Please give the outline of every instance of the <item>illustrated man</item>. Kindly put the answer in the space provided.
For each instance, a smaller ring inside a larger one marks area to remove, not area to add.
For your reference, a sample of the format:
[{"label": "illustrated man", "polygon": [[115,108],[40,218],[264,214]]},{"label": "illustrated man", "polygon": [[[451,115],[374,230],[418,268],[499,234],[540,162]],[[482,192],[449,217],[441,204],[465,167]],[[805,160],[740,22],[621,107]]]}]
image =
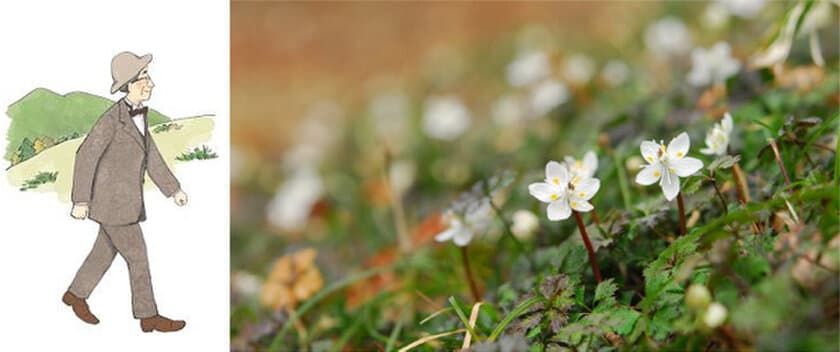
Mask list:
[{"label": "illustrated man", "polygon": [[148,66],[152,59],[150,54],[140,57],[130,52],[122,52],[113,57],[111,64],[112,84],[110,93],[123,92],[125,96],[112,105],[96,122],[76,153],[72,191],[72,217],[80,220],[88,217],[99,224],[99,232],[92,249],[78,271],[62,301],[72,308],[77,317],[86,323],[98,324],[98,318],[90,312],[86,300],[110,266],[118,252],[126,261],[129,273],[134,317],[139,320],[143,332],[159,331],[163,332],[178,331],[185,326],[185,321],[169,319],[158,314],[153,292],[145,242],[139,223],[146,219],[143,195],[143,185],[146,172],[165,196],[174,198],[176,205],[185,206],[188,200],[179,183],[164,161],[148,129],[148,108],[142,104],[150,99],[154,84],[148,72]]}]

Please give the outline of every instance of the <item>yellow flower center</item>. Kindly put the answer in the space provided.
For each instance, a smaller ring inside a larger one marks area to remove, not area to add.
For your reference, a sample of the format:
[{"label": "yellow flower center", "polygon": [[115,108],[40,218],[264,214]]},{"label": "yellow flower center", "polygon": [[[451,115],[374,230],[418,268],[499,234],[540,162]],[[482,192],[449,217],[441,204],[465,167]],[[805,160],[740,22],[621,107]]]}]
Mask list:
[{"label": "yellow flower center", "polygon": [[685,154],[682,152],[678,152],[677,155],[679,157],[681,157]]},{"label": "yellow flower center", "polygon": [[550,200],[557,200],[559,198],[557,194],[551,194],[550,198],[552,199]]},{"label": "yellow flower center", "polygon": [[559,186],[559,178],[553,178],[552,181],[554,184],[558,184]]},{"label": "yellow flower center", "polygon": [[576,207],[577,205],[577,203],[576,202],[572,202],[569,204],[573,207]]},{"label": "yellow flower center", "polygon": [[659,177],[661,175],[660,172],[656,171],[655,170],[654,175],[655,177]]},{"label": "yellow flower center", "polygon": [[580,198],[585,197],[585,193],[584,192],[580,192],[579,195]]}]

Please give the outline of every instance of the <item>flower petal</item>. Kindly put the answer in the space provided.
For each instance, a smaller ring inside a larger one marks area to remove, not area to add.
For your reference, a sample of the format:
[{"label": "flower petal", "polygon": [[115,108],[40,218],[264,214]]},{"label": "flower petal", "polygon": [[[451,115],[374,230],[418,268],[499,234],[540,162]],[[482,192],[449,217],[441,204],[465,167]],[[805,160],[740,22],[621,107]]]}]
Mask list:
[{"label": "flower petal", "polygon": [[643,167],[641,171],[636,175],[635,182],[641,185],[650,185],[656,183],[661,177],[661,166],[658,162],[657,164],[648,165]]},{"label": "flower petal", "polygon": [[691,157],[686,157],[681,159],[671,161],[669,165],[677,176],[684,177],[690,176],[698,171],[703,167],[703,163],[699,159]]},{"label": "flower petal", "polygon": [[546,181],[553,184],[558,185],[566,185],[569,179],[568,172],[565,166],[558,162],[554,161],[549,161],[546,166]]},{"label": "flower petal", "polygon": [[660,181],[660,185],[665,196],[668,201],[673,200],[680,191],[680,182],[679,177],[675,174],[671,172],[666,172],[663,176]]},{"label": "flower petal", "polygon": [[653,164],[655,162],[659,159],[658,155],[660,147],[660,145],[652,141],[642,141],[640,146],[641,152],[644,158],[649,164]]},{"label": "flower petal", "polygon": [[733,129],[733,122],[731,114],[728,111],[724,116],[721,122],[721,126],[723,130],[726,134],[727,136],[730,135]]},{"label": "flower petal", "polygon": [[444,242],[450,240],[455,234],[457,230],[453,227],[451,227],[435,236],[435,240],[439,242]]},{"label": "flower petal", "polygon": [[548,219],[552,221],[564,220],[570,217],[571,213],[571,209],[569,206],[568,201],[564,200],[552,202],[547,206],[547,211]]},{"label": "flower petal", "polygon": [[469,230],[465,228],[463,228],[455,233],[453,241],[457,246],[462,247],[466,246],[471,240],[473,236],[473,233]]},{"label": "flower petal", "polygon": [[575,185],[575,189],[573,195],[576,198],[583,200],[589,200],[596,194],[600,187],[600,180],[596,178],[588,178],[583,180],[582,180],[577,184]]},{"label": "flower petal", "polygon": [[673,139],[671,141],[668,145],[666,152],[671,160],[679,159],[684,157],[688,152],[690,145],[690,139],[686,132],[683,132]]},{"label": "flower petal", "polygon": [[554,185],[543,182],[536,182],[538,183],[533,183],[528,186],[529,192],[534,197],[543,202],[548,203],[560,197],[563,193],[559,186]]},{"label": "flower petal", "polygon": [[570,207],[576,211],[581,212],[588,212],[592,210],[594,208],[592,204],[585,200],[574,200],[570,201]]},{"label": "flower petal", "polygon": [[594,151],[589,151],[584,154],[583,160],[583,164],[587,171],[589,177],[593,176],[598,167],[598,158]]}]

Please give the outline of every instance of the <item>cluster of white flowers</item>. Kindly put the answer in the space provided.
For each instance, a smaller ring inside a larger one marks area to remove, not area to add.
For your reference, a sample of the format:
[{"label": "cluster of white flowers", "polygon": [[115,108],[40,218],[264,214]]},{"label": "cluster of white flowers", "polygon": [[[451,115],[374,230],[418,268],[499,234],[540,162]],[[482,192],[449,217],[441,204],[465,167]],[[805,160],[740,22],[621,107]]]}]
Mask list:
[{"label": "cluster of white flowers", "polygon": [[467,245],[476,235],[486,233],[492,221],[493,209],[491,203],[494,196],[513,181],[513,174],[508,171],[504,171],[486,180],[479,181],[468,190],[460,194],[450,207],[443,213],[443,221],[447,228],[435,237],[438,242],[442,242],[451,240],[458,246],[462,247]]},{"label": "cluster of white flowers", "polygon": [[548,203],[547,212],[548,219],[554,221],[568,219],[573,211],[584,212],[590,211],[595,207],[588,201],[596,194],[600,187],[600,180],[593,177],[598,165],[597,156],[591,151],[586,153],[583,160],[578,160],[567,156],[564,163],[553,161],[548,162],[545,169],[545,181],[530,184],[528,188],[531,195],[544,203]]},{"label": "cluster of white flowers", "polygon": [[309,167],[303,167],[296,170],[279,188],[274,197],[268,204],[266,209],[268,221],[283,230],[288,231],[298,231],[303,229],[307,222],[312,208],[325,192],[323,182],[317,171]]},{"label": "cluster of white flowers", "polygon": [[731,57],[731,50],[729,44],[725,42],[718,42],[711,49],[695,48],[692,52],[692,69],[689,73],[687,79],[692,85],[699,86],[722,83],[727,79],[737,73],[741,66],[737,59]]},{"label": "cluster of white flowers", "polygon": [[712,301],[711,293],[704,285],[696,284],[692,284],[686,291],[685,297],[687,305],[692,309],[701,314],[703,324],[708,328],[713,329],[722,325],[725,321],[727,317],[727,310],[725,306],[718,302]]}]

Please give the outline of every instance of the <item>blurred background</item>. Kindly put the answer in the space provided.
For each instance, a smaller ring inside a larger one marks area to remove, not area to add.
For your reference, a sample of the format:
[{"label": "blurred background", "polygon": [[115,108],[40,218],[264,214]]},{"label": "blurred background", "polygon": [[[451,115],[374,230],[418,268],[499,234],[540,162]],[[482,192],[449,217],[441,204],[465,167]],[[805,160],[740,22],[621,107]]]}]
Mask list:
[{"label": "blurred background", "polygon": [[[501,208],[480,242],[470,244],[482,288],[497,288],[517,273],[496,268],[514,266],[522,253],[561,243],[575,228],[573,222],[548,222],[539,203],[529,199],[525,185],[542,179],[545,162],[594,150],[601,156],[599,174],[605,184],[597,197],[606,218],[619,218],[619,206],[628,210],[660,192],[624,181],[639,169],[638,140],[663,136],[667,139],[690,126],[704,126],[689,132],[699,150],[706,128],[730,110],[744,116],[757,111],[751,100],[770,86],[796,91],[823,87],[815,101],[836,95],[836,77],[822,67],[837,68],[837,6],[822,1],[815,5],[789,50],[781,59],[764,51],[777,39],[786,15],[796,3],[771,1],[486,3],[284,2],[233,1],[231,5],[231,142],[233,147],[231,185],[232,336],[235,348],[249,351],[269,344],[295,307],[327,286],[369,268],[410,260],[415,270],[395,275],[381,274],[334,295],[316,308],[321,312],[295,324],[308,337],[296,343],[350,343],[368,338],[384,347],[395,323],[417,320],[442,307],[446,296],[468,292],[458,265],[460,258],[452,245],[435,243],[433,237],[447,228],[441,214],[458,205],[481,181]],[[716,46],[720,41],[727,45],[723,57],[696,63],[691,50]],[[355,336],[342,340],[360,306],[374,310]],[[696,67],[721,65],[726,58],[740,63],[724,77]],[[617,264],[606,264],[605,271],[629,270]],[[732,142],[739,148],[749,147],[753,141]],[[613,240],[607,237],[595,240],[605,246]],[[767,72],[775,75],[771,84],[765,80]],[[410,314],[399,308],[407,304],[413,308]],[[504,228],[514,227],[513,239]]]}]

